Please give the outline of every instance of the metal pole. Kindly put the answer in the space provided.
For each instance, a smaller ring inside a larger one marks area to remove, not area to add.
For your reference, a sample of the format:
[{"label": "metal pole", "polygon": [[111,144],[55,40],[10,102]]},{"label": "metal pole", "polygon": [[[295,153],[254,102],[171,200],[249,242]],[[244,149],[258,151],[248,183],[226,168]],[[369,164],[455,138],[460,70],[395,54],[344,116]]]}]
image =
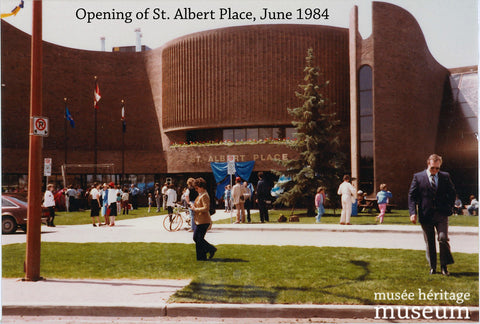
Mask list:
[{"label": "metal pole", "polygon": [[121,181],[123,184],[125,177],[125,131],[126,131],[124,123],[125,123],[125,119],[124,121],[123,118],[125,118],[125,111],[124,100],[121,101],[122,105],[122,147],[122,177]]},{"label": "metal pole", "polygon": [[67,98],[64,98],[64,104],[65,102],[64,109],[64,151],[64,163],[66,166],[67,162],[67,157],[68,139],[67,120],[66,110],[67,108]]},{"label": "metal pole", "polygon": [[42,140],[42,136],[33,135],[33,116],[42,116],[42,0],[37,0],[32,2],[33,8],[32,28],[31,51],[31,81],[30,104],[30,117],[29,154],[28,193],[27,226],[25,272],[25,281],[36,281],[41,280],[40,273],[41,221],[41,194]]},{"label": "metal pole", "polygon": [[[94,107],[94,176],[95,182],[97,179],[97,135],[97,107]],[[96,91],[97,83],[97,76],[95,76],[95,86],[94,91]]]}]

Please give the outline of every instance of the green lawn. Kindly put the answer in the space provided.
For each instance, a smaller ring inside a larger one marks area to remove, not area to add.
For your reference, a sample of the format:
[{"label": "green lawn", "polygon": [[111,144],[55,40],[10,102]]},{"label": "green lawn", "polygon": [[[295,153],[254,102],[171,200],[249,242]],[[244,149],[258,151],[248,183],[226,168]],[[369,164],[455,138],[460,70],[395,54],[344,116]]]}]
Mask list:
[{"label": "green lawn", "polygon": [[[56,212],[55,225],[69,225],[90,224],[92,221],[90,215],[90,210],[75,212]],[[409,219],[408,210],[395,210],[391,213],[387,213],[384,219],[384,224],[407,225],[412,225]],[[156,207],[152,208],[152,212],[148,213],[146,207],[139,207],[141,208],[129,212],[129,215],[121,215],[116,217],[117,220],[145,217],[162,214],[166,214],[165,210],[156,214]],[[451,216],[449,219],[451,226],[478,226],[478,216]],[[375,219],[376,213],[360,213],[360,216],[354,216],[350,219],[352,224],[363,225],[375,224]],[[335,210],[335,215],[333,209],[327,209],[326,214],[322,218],[322,224],[338,224],[340,217],[340,209]],[[292,210],[269,210],[270,223],[276,224],[280,215],[290,216]],[[305,209],[297,209],[294,214],[300,217],[300,223],[307,224],[315,224],[315,217],[307,217]],[[260,222],[259,214],[256,213],[252,215],[252,222],[256,223]],[[231,223],[230,218],[216,221],[217,224],[227,224]]]},{"label": "green lawn", "polygon": [[[192,279],[192,283],[171,297],[170,302],[221,303],[356,304],[396,304],[478,306],[478,254],[454,253],[455,263],[449,267],[452,276],[429,275],[424,251],[377,249],[316,247],[228,245],[219,245],[217,254],[213,260],[205,262],[195,261],[195,248],[193,244],[129,243],[90,243],[80,244],[43,242],[42,247],[41,276],[47,278],[149,278]],[[453,301],[427,301],[423,300],[401,301],[375,300],[375,293],[410,292],[418,295],[419,288],[424,292],[470,293],[471,297],[460,305]],[[25,252],[25,243],[2,246],[3,277],[22,278]]]},{"label": "green lawn", "polygon": [[[390,213],[386,213],[383,224],[392,225],[413,225],[410,221],[408,210],[395,210]],[[452,226],[473,226],[478,227],[478,216],[451,216],[448,223]],[[351,223],[357,225],[372,225],[376,224],[376,217],[379,213],[369,213],[363,212],[356,216],[351,216]],[[322,216],[321,223],[324,224],[338,224],[340,219],[340,209],[335,210],[335,214],[332,209],[327,209],[326,214]],[[281,214],[285,215],[288,218],[291,214],[291,210],[270,210],[269,215],[270,223],[277,224],[287,224],[285,223],[279,223],[277,221]],[[299,216],[299,223],[304,224],[315,224],[315,217],[307,217],[305,209],[295,210],[294,215]],[[260,223],[259,213],[251,214],[252,222],[255,223]],[[216,221],[215,223],[224,224],[231,223],[230,219]],[[234,211],[233,215],[235,216],[236,212]]]}]

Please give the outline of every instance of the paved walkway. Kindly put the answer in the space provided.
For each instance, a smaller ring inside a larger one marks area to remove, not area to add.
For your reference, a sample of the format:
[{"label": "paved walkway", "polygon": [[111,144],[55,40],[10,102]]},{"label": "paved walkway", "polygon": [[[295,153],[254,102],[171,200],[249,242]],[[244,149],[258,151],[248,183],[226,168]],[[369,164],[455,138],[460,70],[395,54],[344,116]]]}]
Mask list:
[{"label": "paved walkway", "polygon": [[[295,305],[278,305],[168,304],[167,300],[173,293],[189,284],[189,280],[67,280],[50,278],[37,282],[26,282],[16,279],[8,279],[2,278],[2,302],[4,315],[19,316],[115,316],[146,317],[177,316],[243,317],[274,317],[371,318],[375,317],[374,306]],[[372,247],[425,250],[420,226],[366,225],[343,226],[334,224],[226,224],[216,225],[207,233],[207,239],[214,244],[246,244],[316,246]],[[193,244],[192,233],[185,230],[171,233],[164,230],[162,224],[164,216],[117,221],[115,227],[99,227],[95,228],[91,225],[59,226],[54,228],[42,227],[42,242],[169,242]],[[455,252],[478,253],[478,228],[466,227],[450,227],[450,236],[452,248]],[[25,242],[27,236],[19,231],[18,235],[2,235],[2,245]],[[214,219],[230,217],[222,211],[218,211]],[[478,320],[478,308],[471,311]]]},{"label": "paved walkway", "polygon": [[[254,224],[214,224],[207,236],[208,241],[215,245],[220,244],[280,245],[347,247],[403,249],[424,250],[425,244],[420,226],[394,225],[356,225],[320,224],[299,224],[258,223]],[[41,238],[43,242],[72,242],[76,243],[93,242],[148,242],[193,244],[192,233],[185,230],[177,232],[167,232],[163,227],[162,223],[165,216],[151,216],[153,217],[124,220],[118,220],[115,227],[94,227],[90,225],[60,226],[53,228],[43,226]],[[479,253],[478,228],[452,226],[449,230],[452,250],[456,252],[469,253]],[[25,243],[26,235],[19,230],[16,235],[2,235],[2,245],[14,243]],[[230,215],[218,210],[213,219],[229,218]]]}]

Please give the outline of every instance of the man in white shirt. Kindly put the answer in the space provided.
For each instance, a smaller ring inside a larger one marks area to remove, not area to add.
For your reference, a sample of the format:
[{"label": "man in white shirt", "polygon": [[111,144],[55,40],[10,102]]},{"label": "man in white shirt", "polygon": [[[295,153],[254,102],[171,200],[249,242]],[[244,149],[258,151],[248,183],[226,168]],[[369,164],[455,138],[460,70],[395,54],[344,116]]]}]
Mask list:
[{"label": "man in white shirt", "polygon": [[235,206],[237,210],[236,220],[235,224],[237,224],[241,222],[245,223],[245,212],[244,205],[245,199],[244,195],[246,191],[245,187],[242,185],[242,181],[240,177],[236,177],[236,184],[233,186],[232,191],[232,199]]},{"label": "man in white shirt", "polygon": [[175,204],[177,200],[177,194],[175,190],[174,191],[174,186],[173,184],[169,184],[165,194],[166,198],[166,204],[169,216],[173,214],[173,210],[175,206]]},{"label": "man in white shirt", "polygon": [[165,211],[166,207],[167,199],[167,195],[166,193],[168,189],[168,185],[169,184],[165,183],[161,190],[163,202],[162,206]]},{"label": "man in white shirt", "polygon": [[342,196],[341,197],[342,209],[340,221],[340,225],[351,225],[350,221],[352,210],[352,205],[356,199],[356,190],[354,186],[350,182],[350,175],[344,175],[343,180],[338,189],[337,194]]}]

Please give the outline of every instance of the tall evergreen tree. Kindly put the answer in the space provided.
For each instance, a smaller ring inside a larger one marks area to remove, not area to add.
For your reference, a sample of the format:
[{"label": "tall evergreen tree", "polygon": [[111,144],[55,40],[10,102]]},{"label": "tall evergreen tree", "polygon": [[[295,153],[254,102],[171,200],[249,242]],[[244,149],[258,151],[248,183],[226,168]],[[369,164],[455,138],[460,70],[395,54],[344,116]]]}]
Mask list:
[{"label": "tall evergreen tree", "polygon": [[335,119],[336,113],[332,110],[332,105],[322,92],[329,86],[329,81],[319,81],[323,75],[314,64],[313,49],[308,49],[306,60],[304,84],[298,86],[304,91],[296,92],[296,96],[304,103],[301,107],[287,109],[293,119],[292,123],[296,130],[296,138],[287,145],[299,152],[299,158],[277,162],[285,167],[285,171],[275,171],[277,175],[285,175],[293,179],[282,185],[284,190],[275,203],[292,207],[292,213],[296,206],[307,206],[309,215],[315,214],[314,201],[317,187],[325,186],[327,195],[330,199],[337,200],[336,188],[340,180],[340,170],[345,158],[339,147],[339,131],[338,126],[340,121]]}]

